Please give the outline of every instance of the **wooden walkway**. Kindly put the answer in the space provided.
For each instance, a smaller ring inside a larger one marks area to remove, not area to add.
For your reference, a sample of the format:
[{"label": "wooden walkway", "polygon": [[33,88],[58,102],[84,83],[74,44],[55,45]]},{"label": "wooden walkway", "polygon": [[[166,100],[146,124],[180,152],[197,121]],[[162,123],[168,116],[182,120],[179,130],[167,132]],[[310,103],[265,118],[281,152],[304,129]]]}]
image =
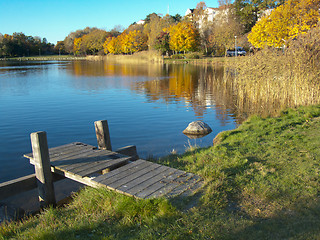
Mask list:
[{"label": "wooden walkway", "polygon": [[[168,197],[174,197],[180,195],[189,195],[202,186],[203,182],[199,176],[179,170],[144,160],[122,154],[108,150],[100,149],[84,143],[77,142],[49,149],[49,155],[51,168],[51,172],[61,175],[92,187],[105,187],[127,195],[145,199],[163,196]],[[33,155],[33,153],[23,155],[30,159],[31,164],[36,165]]]}]

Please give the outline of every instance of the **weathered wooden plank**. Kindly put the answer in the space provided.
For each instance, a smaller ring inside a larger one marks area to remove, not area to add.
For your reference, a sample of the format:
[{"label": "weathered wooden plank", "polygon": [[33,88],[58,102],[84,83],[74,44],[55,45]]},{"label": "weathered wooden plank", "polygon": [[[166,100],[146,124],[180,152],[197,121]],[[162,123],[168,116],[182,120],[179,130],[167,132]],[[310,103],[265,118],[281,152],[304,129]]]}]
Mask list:
[{"label": "weathered wooden plank", "polygon": [[33,156],[36,176],[37,180],[39,196],[39,202],[41,208],[46,207],[50,205],[56,205],[56,202],[54,189],[50,163],[49,153],[47,141],[46,132],[35,132],[30,134]]},{"label": "weathered wooden plank", "polygon": [[94,122],[96,134],[98,145],[99,149],[103,149],[112,151],[109,129],[107,120],[99,120],[101,121],[96,121]]},{"label": "weathered wooden plank", "polygon": [[202,187],[204,183],[203,181],[199,179],[198,181],[195,181],[194,185],[191,185],[187,190],[180,194],[181,197],[189,196],[193,194],[194,192]]},{"label": "weathered wooden plank", "polygon": [[[62,154],[67,154],[71,152],[76,152],[80,149],[88,148],[89,149],[97,149],[95,148],[97,147],[86,144],[78,142],[74,142],[74,143],[67,144],[60,146],[54,147],[49,149],[49,153],[50,159],[51,161]],[[30,154],[25,154],[24,156],[30,159],[34,158],[32,153],[28,153]]]},{"label": "weathered wooden plank", "polygon": [[[133,172],[130,174],[126,174],[126,176],[125,177],[118,180],[110,184],[107,185],[112,188],[119,189],[120,186],[125,185],[138,178],[141,177],[146,174],[155,169],[160,167],[160,165],[151,163],[151,164],[146,167],[137,169],[138,171]],[[141,166],[140,164],[139,166]]]},{"label": "weathered wooden plank", "polygon": [[[32,175],[29,175],[12,180],[6,182],[0,183],[0,200],[2,200],[9,197],[37,188],[37,182],[36,175],[34,174],[30,174]],[[55,174],[53,174],[53,182],[58,181],[64,178],[63,176]]]},{"label": "weathered wooden plank", "polygon": [[168,197],[173,197],[178,195],[185,191],[189,188],[195,184],[195,182],[199,181],[200,177],[191,173],[185,173],[187,174],[183,177],[179,177],[181,178],[177,179],[177,183],[178,182],[182,183],[176,187],[171,191],[165,195]]},{"label": "weathered wooden plank", "polygon": [[160,173],[165,171],[169,168],[168,167],[159,165],[160,166],[139,177],[135,179],[134,180],[122,185],[123,186],[117,187],[118,190],[123,191],[125,192],[134,187],[138,186],[142,183],[149,180]]},{"label": "weathered wooden plank", "polygon": [[[145,161],[143,164],[141,164],[137,165],[119,173],[118,174],[108,178],[100,182],[100,183],[104,184],[108,186],[113,183],[115,182],[119,182],[122,178],[124,178],[129,175],[133,174],[138,171],[151,165],[153,164],[150,162]],[[133,164],[132,162],[130,165]]]},{"label": "weathered wooden plank", "polygon": [[0,200],[4,199],[11,196],[15,195],[22,192],[37,188],[37,181],[36,176],[35,174],[31,174],[20,178],[9,181],[2,183],[0,183]]},{"label": "weathered wooden plank", "polygon": [[[166,195],[179,186],[183,185],[187,185],[186,180],[192,176],[192,174],[190,173],[185,173],[168,182],[164,186],[153,193],[145,197],[148,198],[156,198],[163,195]],[[167,182],[163,182],[161,183],[165,183]]]},{"label": "weathered wooden plank", "polygon": [[92,151],[73,156],[72,158],[66,159],[61,160],[57,162],[52,162],[52,165],[55,166],[69,170],[85,165],[89,163],[107,159],[117,159],[118,157],[116,153],[110,152],[103,152],[100,150],[92,150]]},{"label": "weathered wooden plank", "polygon": [[[70,143],[68,144],[67,144],[55,147],[49,149],[49,155],[51,150],[52,152],[53,150],[53,154],[56,149],[61,149],[69,147],[74,145],[76,143]],[[29,154],[24,154],[24,157],[29,158],[33,158],[33,153],[27,153]]]},{"label": "weathered wooden plank", "polygon": [[125,164],[129,162],[130,158],[131,157],[128,157],[124,158],[120,158],[111,160],[107,160],[93,163],[88,165],[89,166],[83,166],[79,168],[73,169],[72,170],[73,173],[83,177],[86,176],[88,176],[95,173],[100,172],[105,169],[113,169],[117,167]]},{"label": "weathered wooden plank", "polygon": [[130,156],[134,157],[132,159],[133,161],[139,159],[139,157],[137,151],[136,146],[132,145],[130,146],[128,146],[117,149],[115,152],[120,153],[124,155]]},{"label": "weathered wooden plank", "polygon": [[128,190],[127,193],[131,194],[132,195],[137,196],[138,193],[151,186],[162,179],[177,171],[176,169],[171,168],[167,167],[167,170],[164,171],[155,176],[147,181],[145,181],[138,185]]},{"label": "weathered wooden plank", "polygon": [[166,194],[170,189],[168,186],[173,183],[174,180],[180,176],[185,173],[185,172],[178,170],[166,177],[161,179],[161,180],[146,188],[142,191],[137,194],[136,196],[142,198],[149,198],[147,197],[155,192],[158,192],[156,196],[160,196]]},{"label": "weathered wooden plank", "polygon": [[[51,155],[50,156],[51,162],[58,161],[62,159],[69,159],[80,154],[84,154],[87,152],[95,151],[96,148],[92,146],[88,145],[86,146],[82,145],[74,145],[76,146],[71,146],[68,148],[55,153]],[[50,148],[49,151],[50,153]]]},{"label": "weathered wooden plank", "polygon": [[136,161],[132,163],[131,163],[119,168],[112,171],[104,174],[93,179],[95,181],[99,183],[105,180],[106,179],[118,174],[131,168],[136,166],[140,164],[142,164],[146,162],[145,160],[140,159]]}]

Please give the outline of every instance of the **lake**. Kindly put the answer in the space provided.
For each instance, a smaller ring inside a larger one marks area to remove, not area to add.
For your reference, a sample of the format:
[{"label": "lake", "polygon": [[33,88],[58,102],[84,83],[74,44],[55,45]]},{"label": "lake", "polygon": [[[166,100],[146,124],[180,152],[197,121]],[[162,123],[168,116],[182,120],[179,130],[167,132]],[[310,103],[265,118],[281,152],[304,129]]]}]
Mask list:
[{"label": "lake", "polygon": [[[236,116],[232,92],[228,92],[222,86],[223,68],[219,67],[185,64],[121,64],[105,62],[75,61],[52,61],[40,62],[0,62],[0,183],[35,172],[33,168],[22,154],[31,152],[30,133],[38,131],[47,131],[48,145],[52,147],[78,141],[97,146],[94,127],[94,121],[108,119],[112,146],[115,149],[129,145],[136,145],[140,158],[165,156],[173,151],[182,153],[190,146],[210,146],[215,135],[222,131],[234,129],[239,121]],[[202,120],[212,127],[213,132],[203,138],[191,139],[182,133],[189,123],[196,120]]]}]

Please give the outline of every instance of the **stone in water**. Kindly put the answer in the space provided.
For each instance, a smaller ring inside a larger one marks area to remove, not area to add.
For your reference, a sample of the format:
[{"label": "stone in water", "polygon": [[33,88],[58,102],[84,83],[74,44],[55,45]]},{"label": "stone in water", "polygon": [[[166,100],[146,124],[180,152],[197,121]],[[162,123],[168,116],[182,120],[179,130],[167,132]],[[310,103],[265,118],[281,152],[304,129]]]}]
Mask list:
[{"label": "stone in water", "polygon": [[193,121],[195,122],[191,122],[188,126],[183,132],[185,134],[202,135],[206,135],[212,132],[212,130],[209,125],[205,123],[202,121]]}]

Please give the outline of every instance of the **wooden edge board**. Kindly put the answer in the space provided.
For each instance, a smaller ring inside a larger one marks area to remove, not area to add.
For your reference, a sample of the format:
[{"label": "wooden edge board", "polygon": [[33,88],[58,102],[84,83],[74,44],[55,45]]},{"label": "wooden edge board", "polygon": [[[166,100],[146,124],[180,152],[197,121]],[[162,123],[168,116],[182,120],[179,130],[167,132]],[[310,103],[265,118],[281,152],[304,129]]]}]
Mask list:
[{"label": "wooden edge board", "polygon": [[142,164],[147,161],[140,159],[138,160],[121,167],[110,172],[104,174],[93,179],[94,181],[99,182],[103,181],[105,179],[113,176],[120,173],[121,172],[129,169],[137,165]]},{"label": "wooden edge board", "polygon": [[91,180],[91,178],[87,177],[83,177],[76,175],[73,174],[69,172],[62,171],[56,168],[51,168],[54,173],[58,174],[75,181],[86,185],[88,186],[97,188],[98,187],[105,187],[105,186]]},{"label": "wooden edge board", "polygon": [[130,168],[120,172],[117,174],[105,179],[102,181],[100,182],[102,183],[109,186],[111,184],[115,182],[120,182],[121,180],[126,178],[131,175],[135,174],[135,173],[140,171],[145,168],[146,168],[153,164],[152,163],[147,161],[143,163]]},{"label": "wooden edge board", "polygon": [[158,174],[147,181],[145,181],[138,185],[126,191],[127,192],[130,194],[135,195],[136,195],[140,192],[154,184],[162,179],[167,176],[175,172],[177,170],[172,168],[166,168],[168,169]]},{"label": "wooden edge board", "polygon": [[143,176],[149,172],[154,170],[155,169],[161,167],[157,165],[150,164],[150,165],[144,168],[140,169],[137,171],[128,175],[121,179],[113,182],[114,183],[108,184],[108,185],[112,187],[117,189],[121,186],[129,183],[142,176]]},{"label": "wooden edge board", "polygon": [[119,190],[122,191],[127,191],[134,187],[135,187],[142,183],[147,181],[153,177],[159,174],[160,174],[168,169],[166,166],[161,166],[161,165],[151,171],[145,174],[140,176],[132,181],[129,182],[122,185],[116,188]]},{"label": "wooden edge board", "polygon": [[[181,175],[185,173],[186,172],[181,173],[181,171],[176,171],[171,174],[163,178],[159,181],[153,184],[146,188],[142,191],[137,194],[138,197],[143,198],[147,198],[147,197],[155,192],[159,192],[156,194],[159,196],[163,195],[167,192],[165,186],[167,186],[172,183],[170,182],[172,181],[179,177]],[[169,180],[167,181],[163,181],[162,179]]]}]

